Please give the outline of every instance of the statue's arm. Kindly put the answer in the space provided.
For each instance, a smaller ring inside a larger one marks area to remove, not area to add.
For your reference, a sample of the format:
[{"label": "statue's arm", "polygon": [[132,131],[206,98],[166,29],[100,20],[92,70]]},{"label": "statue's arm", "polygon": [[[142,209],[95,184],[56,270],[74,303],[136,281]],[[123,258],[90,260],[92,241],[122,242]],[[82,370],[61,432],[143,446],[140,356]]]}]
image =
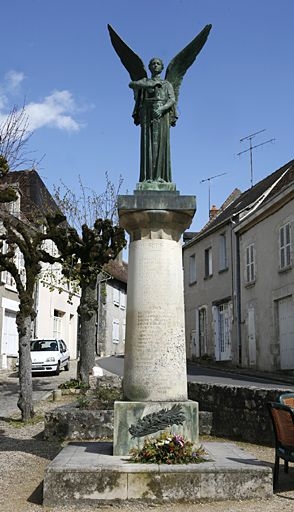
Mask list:
[{"label": "statue's arm", "polygon": [[168,82],[166,80],[165,84],[166,90],[166,95],[167,95],[165,103],[161,106],[158,106],[155,110],[155,117],[159,118],[160,117],[164,115],[171,110],[171,108],[175,105],[176,101],[174,91],[172,85]]},{"label": "statue's arm", "polygon": [[163,107],[164,111],[165,112],[169,110],[172,108],[176,101],[174,92],[173,87],[169,82],[166,82],[167,92],[167,100]]},{"label": "statue's arm", "polygon": [[161,83],[160,82],[156,82],[150,79],[145,78],[135,81],[131,81],[128,86],[134,90],[144,89],[145,90],[151,89],[157,86],[157,87],[161,87]]}]

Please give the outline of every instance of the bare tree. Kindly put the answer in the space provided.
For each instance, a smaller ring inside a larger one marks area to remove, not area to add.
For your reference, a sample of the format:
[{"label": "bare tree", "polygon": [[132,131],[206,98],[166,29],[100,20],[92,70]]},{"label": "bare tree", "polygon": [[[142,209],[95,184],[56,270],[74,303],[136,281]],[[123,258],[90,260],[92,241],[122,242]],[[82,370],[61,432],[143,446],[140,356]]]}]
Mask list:
[{"label": "bare tree", "polygon": [[122,183],[121,177],[117,187],[115,187],[106,173],[106,184],[105,191],[99,195],[84,186],[80,180],[81,193],[79,197],[64,184],[56,189],[55,199],[61,210],[65,214],[70,225],[75,227],[67,231],[71,247],[67,246],[66,251],[63,245],[56,244],[62,256],[64,256],[63,271],[67,278],[78,281],[81,291],[81,297],[79,309],[80,321],[80,359],[78,369],[78,377],[84,384],[89,384],[89,375],[95,363],[95,328],[98,306],[96,294],[97,288],[97,279],[105,264],[116,257],[126,244],[124,230],[118,226],[117,207],[117,196]]},{"label": "bare tree", "polygon": [[[21,411],[23,420],[29,419],[34,413],[32,398],[32,383],[30,349],[31,321],[35,317],[34,304],[34,290],[36,281],[41,270],[41,262],[53,263],[52,257],[44,248],[44,241],[50,238],[50,230],[44,230],[46,216],[41,224],[34,224],[27,221],[23,215],[13,215],[9,204],[17,200],[18,193],[15,187],[7,182],[7,176],[11,168],[17,169],[18,167],[30,165],[34,162],[29,156],[31,152],[27,151],[28,142],[32,134],[28,127],[28,117],[24,106],[19,109],[15,105],[0,126],[0,271],[8,271],[14,279],[20,302],[17,317],[17,325],[19,336],[19,359],[20,365],[19,369],[20,387],[18,405]],[[55,215],[53,224],[55,228],[63,221],[64,217]],[[24,260],[24,269],[20,269],[17,263],[17,258],[20,253]]]},{"label": "bare tree", "polygon": [[58,206],[66,215],[68,223],[78,231],[81,231],[82,225],[87,224],[90,228],[94,226],[96,218],[110,219],[114,224],[118,224],[117,198],[123,183],[123,179],[120,175],[117,186],[111,181],[107,172],[105,174],[105,184],[103,192],[99,194],[94,190],[85,186],[80,176],[78,180],[79,190],[77,194],[73,189],[69,187],[61,180],[60,184],[54,187],[54,198]]},{"label": "bare tree", "polygon": [[[66,233],[65,229],[60,227],[65,220],[64,216],[59,214],[44,216],[42,224],[33,225],[22,216],[10,214],[4,204],[0,210],[1,227],[0,244],[0,271],[8,271],[14,279],[19,298],[19,308],[16,319],[19,338],[19,393],[18,406],[21,411],[23,421],[27,420],[34,415],[32,395],[32,383],[30,350],[31,324],[36,314],[34,308],[34,295],[35,285],[42,268],[42,262],[52,264],[60,261],[60,257],[54,257],[46,248],[45,241],[54,238],[59,228],[62,233]],[[19,253],[23,258],[23,268],[20,268],[17,262]]]},{"label": "bare tree", "polygon": [[[29,118],[24,105],[20,108],[16,105],[12,108],[10,112],[0,125],[0,172],[8,172],[8,169],[15,170],[22,168],[32,168],[36,166],[36,162],[32,157],[33,152],[28,150],[28,143],[33,133],[33,132],[29,130]],[[6,171],[2,164],[6,162]]]}]

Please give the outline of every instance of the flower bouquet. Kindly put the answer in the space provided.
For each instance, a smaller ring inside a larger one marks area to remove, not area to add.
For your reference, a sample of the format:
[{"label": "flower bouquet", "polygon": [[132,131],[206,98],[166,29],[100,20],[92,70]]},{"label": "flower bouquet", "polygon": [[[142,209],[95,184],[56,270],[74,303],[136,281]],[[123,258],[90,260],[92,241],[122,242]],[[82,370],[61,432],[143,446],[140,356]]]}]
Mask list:
[{"label": "flower bouquet", "polygon": [[172,464],[184,464],[205,462],[206,451],[201,447],[196,450],[192,442],[185,439],[182,435],[164,431],[155,438],[145,438],[143,448],[133,448],[130,452],[130,462],[143,463]]}]

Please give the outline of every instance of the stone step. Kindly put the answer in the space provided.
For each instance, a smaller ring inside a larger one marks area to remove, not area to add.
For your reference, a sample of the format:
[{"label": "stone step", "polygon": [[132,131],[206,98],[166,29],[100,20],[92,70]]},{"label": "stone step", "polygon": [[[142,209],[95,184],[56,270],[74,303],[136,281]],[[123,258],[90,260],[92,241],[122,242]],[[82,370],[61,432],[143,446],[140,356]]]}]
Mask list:
[{"label": "stone step", "polygon": [[203,445],[208,454],[209,460],[199,464],[177,465],[138,464],[128,462],[128,457],[112,456],[112,443],[100,442],[77,442],[68,444],[49,465],[46,470],[44,480],[44,506],[51,506],[74,503],[109,504],[119,501],[133,500],[148,501],[152,503],[209,500],[222,500],[231,499],[240,500],[254,498],[269,498],[272,494],[272,469],[237,447],[232,443],[208,442]]}]

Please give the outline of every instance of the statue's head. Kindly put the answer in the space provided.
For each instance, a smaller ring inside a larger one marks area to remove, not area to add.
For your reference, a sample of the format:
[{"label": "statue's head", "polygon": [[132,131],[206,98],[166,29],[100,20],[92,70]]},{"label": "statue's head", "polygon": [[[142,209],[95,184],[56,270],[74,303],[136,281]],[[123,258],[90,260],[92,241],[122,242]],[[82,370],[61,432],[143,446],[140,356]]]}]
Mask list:
[{"label": "statue's head", "polygon": [[157,57],[153,57],[150,61],[148,67],[151,73],[154,73],[154,71],[160,72],[164,69],[164,65],[162,60],[161,59]]}]

